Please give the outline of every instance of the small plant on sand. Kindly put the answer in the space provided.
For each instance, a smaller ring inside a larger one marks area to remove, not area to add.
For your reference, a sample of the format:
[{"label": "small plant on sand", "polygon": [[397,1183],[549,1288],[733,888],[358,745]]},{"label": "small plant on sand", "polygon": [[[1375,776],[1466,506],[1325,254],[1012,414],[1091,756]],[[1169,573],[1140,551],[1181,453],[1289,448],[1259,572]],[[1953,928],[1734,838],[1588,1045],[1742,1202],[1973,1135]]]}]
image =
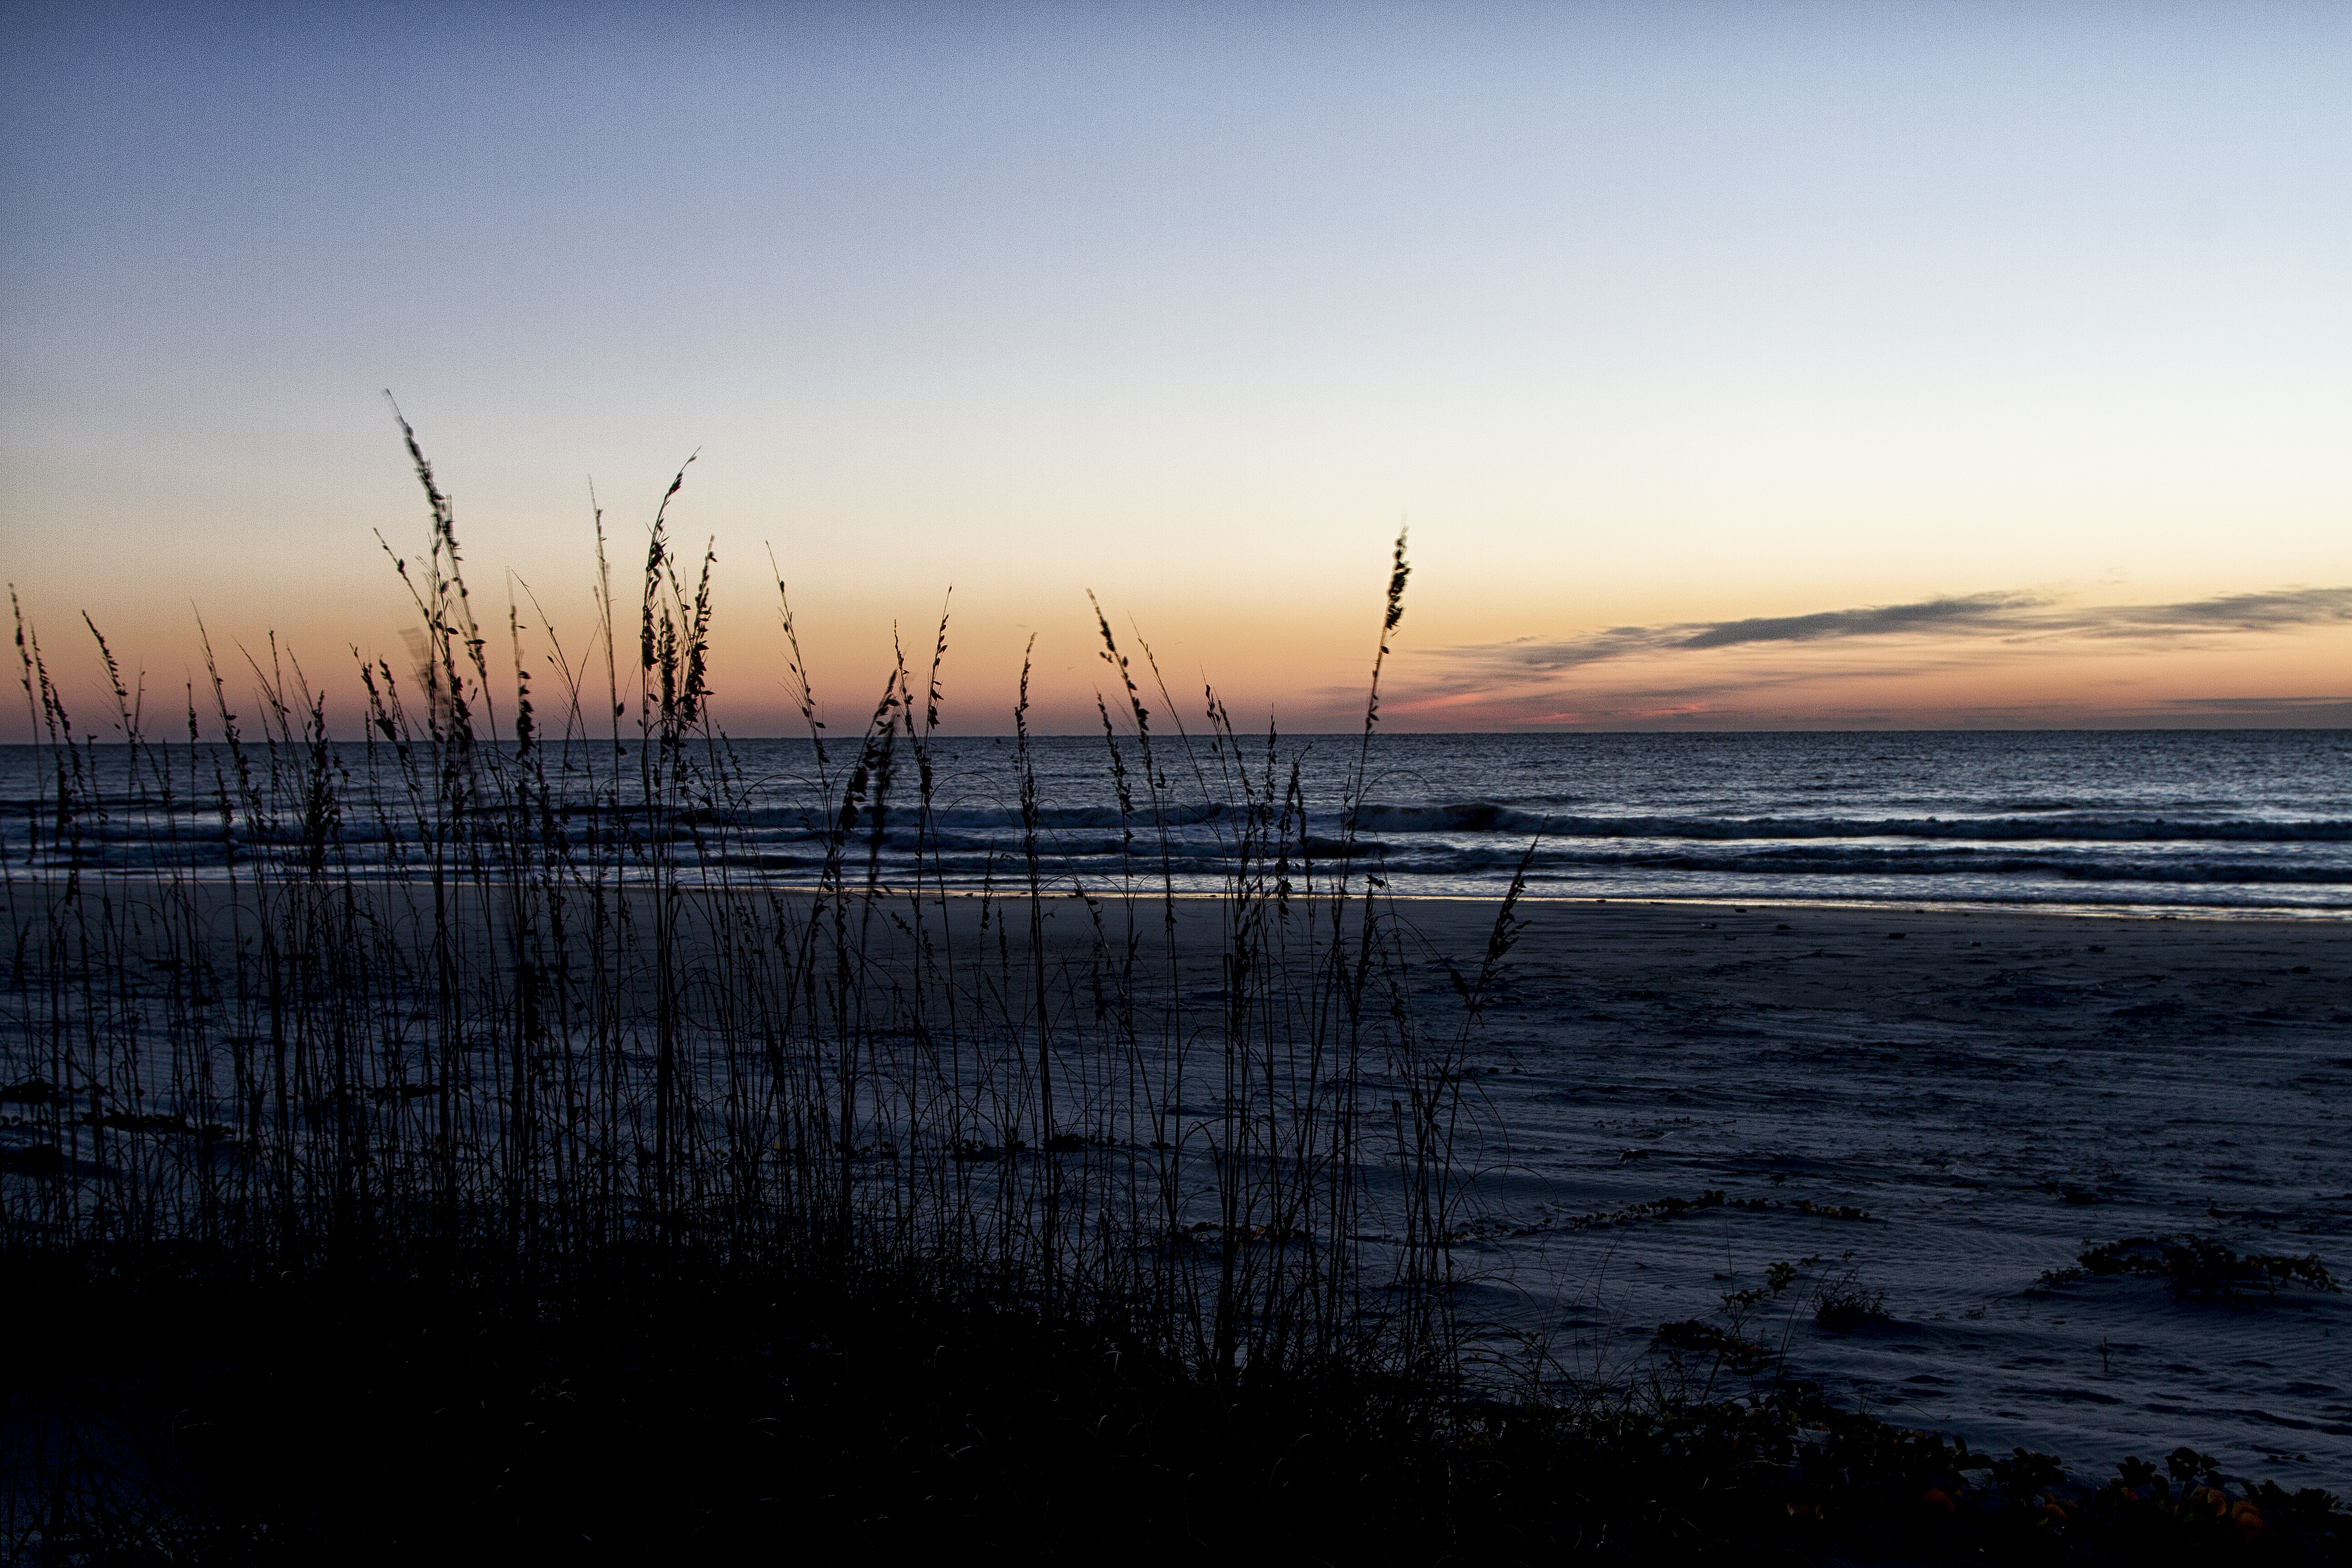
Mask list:
[{"label": "small plant on sand", "polygon": [[1812,1299],[1815,1322],[1828,1331],[1843,1334],[1868,1325],[1891,1323],[1894,1320],[1886,1307],[1884,1290],[1869,1289],[1860,1282],[1858,1267],[1850,1267],[1835,1279],[1824,1281],[1816,1290]]},{"label": "small plant on sand", "polygon": [[1732,1313],[1736,1321],[1741,1320],[1748,1310],[1780,1297],[1792,1286],[1802,1272],[1822,1261],[1822,1254],[1811,1254],[1799,1259],[1777,1261],[1768,1267],[1764,1284],[1726,1293],[1720,1298],[1726,1310]]},{"label": "small plant on sand", "polygon": [[2242,1252],[2209,1238],[2142,1236],[2086,1247],[2074,1266],[2044,1272],[2037,1284],[2048,1289],[2090,1279],[2137,1276],[2165,1279],[2176,1299],[2241,1303],[2253,1289],[2273,1297],[2283,1284],[2335,1293],[2340,1289],[2315,1253],[2302,1257]]},{"label": "small plant on sand", "polygon": [[1661,1325],[1653,1338],[1653,1347],[1678,1359],[1712,1362],[1714,1368],[1746,1374],[1760,1371],[1772,1357],[1767,1346],[1741,1337],[1735,1331],[1696,1318]]},{"label": "small plant on sand", "polygon": [[1787,1295],[1804,1271],[1822,1262],[1822,1255],[1814,1254],[1794,1260],[1775,1261],[1766,1268],[1763,1283],[1726,1292],[1719,1297],[1727,1325],[1696,1318],[1663,1324],[1654,1334],[1650,1348],[1665,1355],[1670,1365],[1668,1381],[1693,1391],[1692,1397],[1711,1397],[1717,1381],[1725,1372],[1748,1377],[1780,1367],[1781,1354],[1766,1342],[1769,1335],[1751,1331],[1750,1324],[1759,1312]]}]

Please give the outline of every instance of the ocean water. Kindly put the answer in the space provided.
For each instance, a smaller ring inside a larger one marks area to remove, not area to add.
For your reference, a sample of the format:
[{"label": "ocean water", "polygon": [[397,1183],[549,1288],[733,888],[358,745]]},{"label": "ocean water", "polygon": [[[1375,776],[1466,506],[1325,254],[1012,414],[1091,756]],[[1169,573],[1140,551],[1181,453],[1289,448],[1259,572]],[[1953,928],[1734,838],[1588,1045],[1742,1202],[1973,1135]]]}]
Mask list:
[{"label": "ocean water", "polygon": [[[2033,905],[2056,908],[2336,915],[2352,908],[2352,731],[1376,735],[1354,824],[1359,846],[1399,895],[1475,895],[1499,890],[1528,855],[1528,897]],[[1181,887],[1213,888],[1251,790],[1286,794],[1295,766],[1311,841],[1328,851],[1346,829],[1359,736],[1245,740],[1238,753],[1160,735],[1149,763],[1165,786],[1154,806],[1142,749],[1130,735],[1119,746],[1131,808],[1122,811],[1109,752],[1100,736],[1041,738],[1033,747],[1045,868],[1057,881],[1101,888],[1126,875],[1158,880],[1164,864]],[[60,865],[70,856],[122,868],[166,861],[202,874],[303,846],[301,767],[221,810],[232,768],[219,747],[181,748],[167,757],[177,801],[163,805],[152,776],[134,788],[122,747],[91,747],[87,800],[70,843],[55,828],[53,753],[0,747],[0,848],[15,865]],[[900,880],[921,861],[950,885],[975,886],[1024,874],[1014,744],[1007,738],[932,742],[932,810],[917,810],[916,767],[902,743],[877,826],[871,795],[856,823],[857,868]],[[835,742],[823,768],[806,741],[730,742],[727,788],[696,825],[706,868],[801,882],[816,877],[856,748]],[[361,876],[414,865],[418,839],[382,752],[335,747],[341,805],[329,852]],[[562,831],[578,837],[640,829],[635,752],[551,757]]]}]

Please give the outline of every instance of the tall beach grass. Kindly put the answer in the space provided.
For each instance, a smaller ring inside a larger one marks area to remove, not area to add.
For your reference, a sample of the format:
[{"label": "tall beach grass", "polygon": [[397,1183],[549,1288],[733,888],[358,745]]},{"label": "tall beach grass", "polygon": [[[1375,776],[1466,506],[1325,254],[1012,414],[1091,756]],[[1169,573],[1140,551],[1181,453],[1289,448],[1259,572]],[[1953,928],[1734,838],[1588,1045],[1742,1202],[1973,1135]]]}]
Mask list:
[{"label": "tall beach grass", "polygon": [[[1443,1391],[1456,1373],[1450,1242],[1466,1193],[1459,1145],[1475,1134],[1461,1053],[1514,931],[1510,897],[1453,1008],[1433,1015],[1408,982],[1409,941],[1349,826],[1373,749],[1381,669],[1403,612],[1408,560],[1397,540],[1357,756],[1343,799],[1309,799],[1278,734],[1242,734],[1211,689],[1184,714],[1144,647],[1124,646],[1099,608],[1102,754],[1129,852],[1116,879],[1082,881],[1059,864],[1041,817],[1025,667],[1005,713],[1022,849],[972,889],[950,885],[934,848],[948,621],[922,660],[884,669],[859,733],[827,732],[780,576],[777,608],[823,815],[821,867],[786,881],[746,868],[749,781],[710,708],[711,552],[680,554],[668,521],[682,469],[645,531],[641,569],[617,585],[603,514],[594,519],[595,620],[584,647],[560,641],[529,597],[489,614],[468,586],[453,507],[404,420],[429,526],[421,550],[385,554],[414,605],[410,661],[362,660],[362,714],[344,715],[275,642],[245,659],[252,702],[207,639],[205,682],[173,697],[168,726],[94,623],[82,626],[112,698],[99,723],[69,710],[55,653],[18,610],[15,634],[41,795],[4,827],[9,978],[0,1245],[11,1258],[202,1256],[208,1270],[253,1279],[325,1270],[347,1279],[462,1279],[549,1300],[635,1274],[898,1278],[1049,1321],[1101,1325],[1189,1375],[1229,1384],[1342,1367]],[[1171,834],[1209,810],[1223,826],[1213,893],[1176,874]],[[884,869],[885,835],[913,832],[917,855]]]}]

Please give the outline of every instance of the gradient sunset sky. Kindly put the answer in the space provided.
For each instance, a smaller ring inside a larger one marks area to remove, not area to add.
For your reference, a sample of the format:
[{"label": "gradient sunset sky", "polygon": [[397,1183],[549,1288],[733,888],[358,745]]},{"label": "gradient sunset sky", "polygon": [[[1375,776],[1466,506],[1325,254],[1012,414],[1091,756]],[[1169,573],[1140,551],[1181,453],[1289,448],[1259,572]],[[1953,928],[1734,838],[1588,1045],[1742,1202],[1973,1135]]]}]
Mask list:
[{"label": "gradient sunset sky", "polygon": [[851,723],[878,685],[894,620],[921,647],[952,584],[951,727],[1005,730],[1023,644],[1036,635],[1045,729],[1092,727],[1091,587],[1187,698],[1213,678],[1237,721],[1311,731],[1357,723],[1392,536],[1409,521],[1416,568],[1383,716],[1396,729],[2352,724],[2352,6],[2328,5],[520,5],[121,6],[7,4],[0,29],[0,555],[84,728],[104,729],[86,611],[170,710],[198,664],[196,612],[232,670],[274,630],[354,722],[350,650],[400,660],[404,595],[374,540],[420,545],[425,515],[383,394],[392,389],[455,496],[478,600],[502,616],[511,573],[570,642],[592,624],[591,481],[625,564],[673,471],[698,450],[671,522],[688,546],[717,537],[719,714],[740,735],[791,728],[768,549],[788,579],[821,695]]}]

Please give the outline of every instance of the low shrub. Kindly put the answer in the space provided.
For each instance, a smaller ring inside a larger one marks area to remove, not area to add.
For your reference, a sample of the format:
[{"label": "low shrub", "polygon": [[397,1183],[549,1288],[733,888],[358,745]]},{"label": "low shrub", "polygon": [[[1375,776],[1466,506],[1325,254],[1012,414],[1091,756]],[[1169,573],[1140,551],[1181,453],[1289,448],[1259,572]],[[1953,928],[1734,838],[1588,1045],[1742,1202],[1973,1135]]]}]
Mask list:
[{"label": "low shrub", "polygon": [[2282,1285],[2296,1285],[2330,1293],[2341,1289],[2315,1253],[2302,1257],[2240,1252],[2220,1242],[2195,1237],[2140,1236],[2085,1247],[2074,1267],[2044,1272],[2038,1282],[2046,1289],[2090,1279],[2137,1276],[2166,1279],[2176,1299],[2239,1303],[2253,1287],[2273,1297]]},{"label": "low shrub", "polygon": [[1767,1347],[1739,1337],[1737,1333],[1696,1318],[1662,1325],[1653,1337],[1653,1347],[1674,1354],[1709,1360],[1727,1370],[1748,1374],[1761,1369],[1771,1357]]},{"label": "low shrub", "polygon": [[1884,1290],[1868,1289],[1859,1281],[1857,1270],[1850,1269],[1839,1279],[1822,1283],[1813,1299],[1815,1322],[1824,1330],[1844,1334],[1867,1325],[1891,1323],[1894,1320],[1885,1304]]}]

